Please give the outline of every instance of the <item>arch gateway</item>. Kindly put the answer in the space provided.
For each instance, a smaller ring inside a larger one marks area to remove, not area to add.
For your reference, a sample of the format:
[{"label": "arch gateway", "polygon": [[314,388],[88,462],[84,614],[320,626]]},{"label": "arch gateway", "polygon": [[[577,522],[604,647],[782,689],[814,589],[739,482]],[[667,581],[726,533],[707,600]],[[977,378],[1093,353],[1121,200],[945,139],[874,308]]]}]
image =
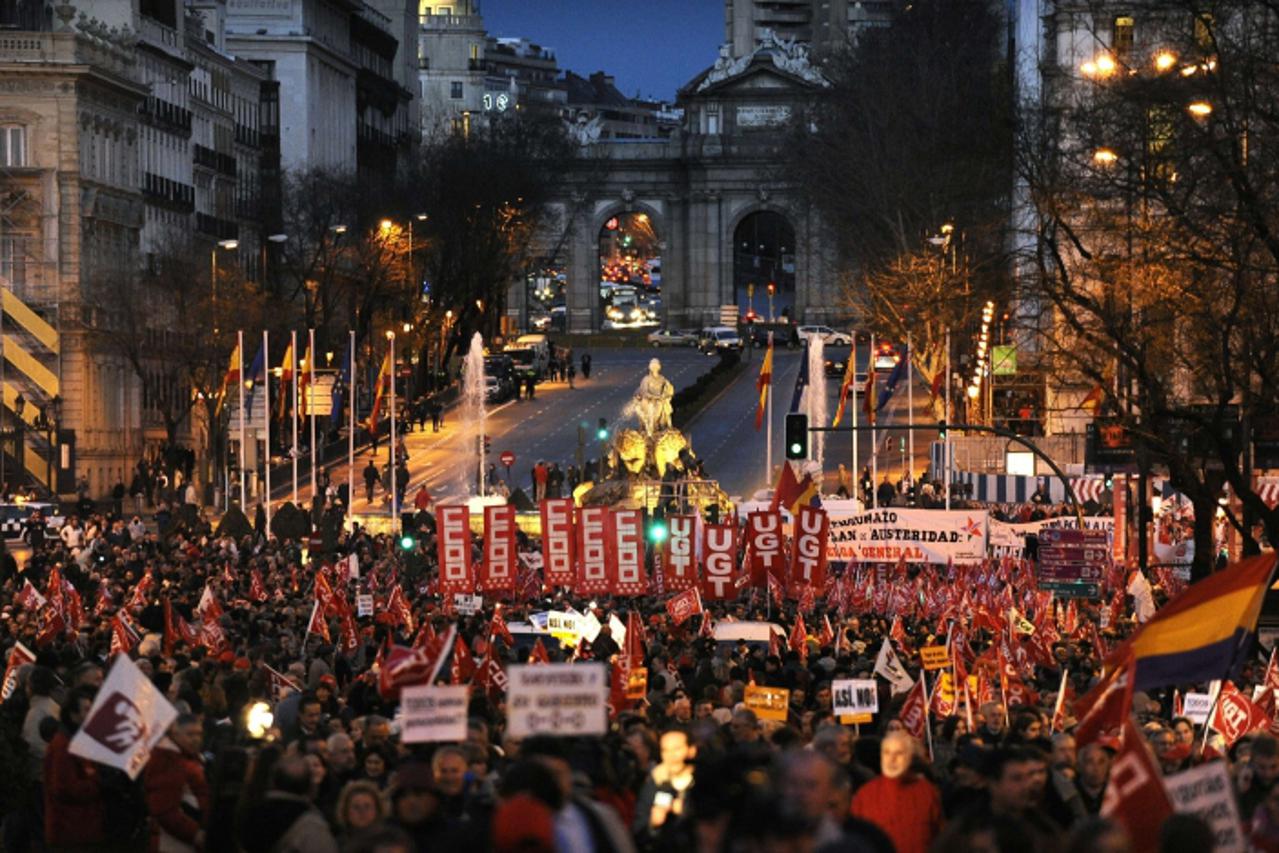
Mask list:
[{"label": "arch gateway", "polygon": [[[514,283],[508,302],[508,318],[525,330],[548,303],[537,299],[557,293],[550,313],[554,329],[589,333],[628,322],[636,294],[642,305],[653,284],[660,286],[659,322],[677,328],[717,323],[722,305],[736,305],[740,316],[752,308],[763,321],[769,319],[768,285],[773,284],[773,316],[806,323],[828,323],[849,313],[841,307],[831,240],[823,239],[821,224],[781,174],[781,156],[795,117],[829,84],[809,62],[805,46],[768,36],[751,54],[734,60],[723,47],[716,64],[699,74],[679,92],[678,102],[685,112],[682,128],[668,140],[600,140],[591,124],[575,124],[568,129],[584,148],[583,164],[565,182],[564,193],[553,205],[555,224],[544,237],[543,264],[524,281]],[[560,272],[562,289],[551,276],[550,269]],[[638,283],[651,282],[648,292]]]}]

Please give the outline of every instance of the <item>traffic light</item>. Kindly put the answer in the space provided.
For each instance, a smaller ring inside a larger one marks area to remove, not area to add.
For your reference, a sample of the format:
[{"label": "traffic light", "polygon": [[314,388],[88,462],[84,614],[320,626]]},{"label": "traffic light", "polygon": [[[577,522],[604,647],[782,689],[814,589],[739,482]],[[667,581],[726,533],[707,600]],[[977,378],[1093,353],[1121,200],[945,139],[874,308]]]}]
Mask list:
[{"label": "traffic light", "polygon": [[597,435],[598,441],[606,441],[609,436],[609,432],[607,423],[607,419],[601,417],[598,421]]},{"label": "traffic light", "polygon": [[399,544],[404,551],[412,551],[416,546],[416,537],[411,533],[405,533],[400,537]]},{"label": "traffic light", "polygon": [[1108,491],[1112,491],[1114,487],[1114,478],[1113,471],[1107,469],[1104,476],[1104,488]]},{"label": "traffic light", "polygon": [[483,449],[485,454],[490,454],[492,447],[491,448],[492,441],[491,436],[485,434],[483,437]]},{"label": "traffic light", "polygon": [[774,296],[776,292],[776,286],[775,282],[770,281],[767,286],[768,296]]},{"label": "traffic light", "polygon": [[666,539],[668,535],[668,530],[664,519],[658,517],[651,520],[648,525],[646,531],[646,538],[655,545],[663,543]]},{"label": "traffic light", "polygon": [[787,459],[807,459],[809,449],[808,418],[806,414],[794,413],[787,413],[785,420],[784,434],[785,438],[785,455]]},{"label": "traffic light", "polygon": [[938,422],[938,440],[945,441],[947,432],[947,422],[943,419]]}]

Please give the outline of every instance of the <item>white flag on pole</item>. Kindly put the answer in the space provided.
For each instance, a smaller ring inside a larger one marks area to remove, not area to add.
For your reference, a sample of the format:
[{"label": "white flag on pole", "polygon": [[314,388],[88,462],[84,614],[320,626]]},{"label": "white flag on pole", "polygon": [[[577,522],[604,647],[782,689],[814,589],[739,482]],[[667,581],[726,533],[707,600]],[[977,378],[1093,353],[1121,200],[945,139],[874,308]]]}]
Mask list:
[{"label": "white flag on pole", "polygon": [[68,751],[83,758],[122,770],[131,778],[135,780],[148,761],[153,747],[162,738],[177,715],[177,711],[128,656],[118,655],[83,724],[71,741]]},{"label": "white flag on pole", "polygon": [[874,669],[874,673],[884,678],[890,683],[892,695],[907,693],[914,687],[915,680],[910,677],[903,666],[887,638],[885,638],[878,654]]}]

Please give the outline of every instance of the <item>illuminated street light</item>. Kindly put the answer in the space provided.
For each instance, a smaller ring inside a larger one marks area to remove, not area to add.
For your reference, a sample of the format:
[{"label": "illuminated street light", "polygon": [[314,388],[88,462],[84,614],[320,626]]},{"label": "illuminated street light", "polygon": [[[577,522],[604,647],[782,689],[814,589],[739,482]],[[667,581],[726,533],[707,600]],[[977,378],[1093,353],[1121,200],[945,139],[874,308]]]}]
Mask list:
[{"label": "illuminated street light", "polygon": [[1176,55],[1169,51],[1162,51],[1154,57],[1154,67],[1161,73],[1170,70],[1176,63],[1177,59]]},{"label": "illuminated street light", "polygon": [[380,223],[380,230],[385,234],[390,232],[393,226],[392,220],[388,219],[382,219]]},{"label": "illuminated street light", "polygon": [[1118,155],[1111,149],[1102,147],[1096,150],[1093,155],[1093,161],[1099,165],[1107,166],[1115,163],[1118,159]]},{"label": "illuminated street light", "polygon": [[1117,68],[1114,58],[1103,52],[1093,59],[1082,63],[1080,70],[1086,76],[1092,78],[1105,78],[1114,74]]},{"label": "illuminated street light", "polygon": [[1205,118],[1213,112],[1213,108],[1211,104],[1205,101],[1194,101],[1187,106],[1187,111],[1197,118]]}]

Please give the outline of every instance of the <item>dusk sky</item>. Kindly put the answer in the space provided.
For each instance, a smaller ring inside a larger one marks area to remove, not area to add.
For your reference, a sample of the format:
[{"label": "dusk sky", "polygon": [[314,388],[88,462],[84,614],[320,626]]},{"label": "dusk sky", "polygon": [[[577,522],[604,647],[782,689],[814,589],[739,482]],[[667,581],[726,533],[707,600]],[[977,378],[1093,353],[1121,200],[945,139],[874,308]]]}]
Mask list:
[{"label": "dusk sky", "polygon": [[724,34],[724,0],[482,0],[480,7],[489,35],[497,37],[523,37],[555,50],[559,67],[585,76],[600,69],[615,76],[618,89],[627,96],[642,95],[671,100],[678,88],[714,61]]}]

